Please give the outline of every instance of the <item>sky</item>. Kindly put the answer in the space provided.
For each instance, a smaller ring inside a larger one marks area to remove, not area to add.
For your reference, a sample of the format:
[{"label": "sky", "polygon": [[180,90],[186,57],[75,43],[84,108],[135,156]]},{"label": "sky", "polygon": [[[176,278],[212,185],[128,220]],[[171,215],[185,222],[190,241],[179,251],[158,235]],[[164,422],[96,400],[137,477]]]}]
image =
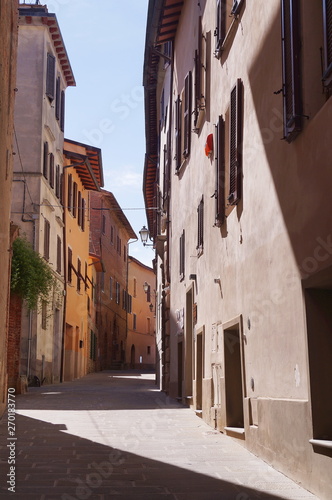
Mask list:
[{"label": "sky", "polygon": [[142,186],[145,149],[144,103],[143,80],[143,64],[148,0],[128,0],[121,2],[114,0],[41,0],[40,3],[48,5],[48,11],[56,14],[76,82],[76,87],[69,87],[66,91],[66,108],[65,137],[74,140],[101,148],[104,174],[104,188],[113,193],[140,241],[129,244],[129,254],[150,266],[154,253],[151,247],[143,247],[139,237],[139,231],[146,222]]}]

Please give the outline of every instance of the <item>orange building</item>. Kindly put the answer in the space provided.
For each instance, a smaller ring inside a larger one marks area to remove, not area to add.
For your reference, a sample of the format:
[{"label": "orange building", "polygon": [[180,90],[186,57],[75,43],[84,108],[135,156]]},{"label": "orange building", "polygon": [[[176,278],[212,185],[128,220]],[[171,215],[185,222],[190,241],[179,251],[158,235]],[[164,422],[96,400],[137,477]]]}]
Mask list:
[{"label": "orange building", "polygon": [[94,299],[93,261],[89,258],[89,231],[90,227],[89,212],[89,192],[98,191],[103,184],[101,149],[66,139],[64,145],[65,164],[64,169],[64,208],[65,242],[64,240],[66,296],[63,373],[63,380],[67,381],[85,375],[91,367],[90,359],[95,355],[96,334],[93,330],[93,322],[89,315],[92,309],[91,305]]},{"label": "orange building", "polygon": [[128,323],[127,346],[126,358],[131,368],[154,369],[156,361],[155,312],[156,308],[155,299],[155,274],[152,268],[145,265],[130,255],[128,259],[128,292],[132,297],[132,309],[128,315]]}]

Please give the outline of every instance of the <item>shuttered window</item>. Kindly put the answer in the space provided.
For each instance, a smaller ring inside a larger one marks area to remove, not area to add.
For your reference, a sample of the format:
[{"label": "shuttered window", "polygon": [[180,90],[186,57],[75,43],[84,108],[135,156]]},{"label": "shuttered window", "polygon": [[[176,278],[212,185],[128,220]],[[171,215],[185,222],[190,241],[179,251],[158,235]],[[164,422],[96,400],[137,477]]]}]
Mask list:
[{"label": "shuttered window", "polygon": [[116,303],[119,304],[120,302],[120,283],[116,282]]},{"label": "shuttered window", "polygon": [[68,282],[71,283],[72,281],[72,250],[69,246],[68,249],[68,267],[67,271],[68,277]]},{"label": "shuttered window", "polygon": [[214,143],[215,155],[215,173],[216,171],[215,180],[215,224],[218,228],[223,224],[225,216],[225,124],[222,116],[219,116],[218,121],[216,125],[215,132],[215,139]]},{"label": "shuttered window", "polygon": [[68,199],[67,201],[68,209],[71,213],[72,212],[73,202],[72,191],[73,187],[72,174],[69,174],[68,177]]},{"label": "shuttered window", "polygon": [[77,262],[77,275],[76,273],[77,279],[77,291],[80,292],[81,288],[81,261],[78,257]]},{"label": "shuttered window", "polygon": [[80,191],[78,191],[78,198],[77,202],[78,214],[77,220],[78,226],[82,227],[82,195]]},{"label": "shuttered window", "polygon": [[181,147],[182,137],[182,132],[181,128],[182,120],[182,105],[181,100],[179,95],[175,103],[175,151],[176,167],[177,171],[180,168],[182,161]]},{"label": "shuttered window", "polygon": [[46,80],[46,94],[48,98],[52,101],[54,100],[55,94],[55,58],[52,54],[48,53],[47,55],[47,59]]},{"label": "shuttered window", "polygon": [[49,157],[49,153],[48,142],[44,142],[43,155],[43,176],[47,179],[48,179],[48,175]]},{"label": "shuttered window", "polygon": [[60,197],[60,166],[58,165],[56,165],[55,186],[55,193],[57,198],[59,199]]},{"label": "shuttered window", "polygon": [[332,0],[323,0],[323,12],[324,34],[324,66],[323,81],[325,86],[332,87]]},{"label": "shuttered window", "polygon": [[46,219],[45,218],[44,225],[44,257],[47,261],[49,260],[50,252],[50,224],[48,220]]},{"label": "shuttered window", "polygon": [[60,82],[60,77],[57,77],[56,82],[56,86],[55,105],[55,116],[58,121],[60,118],[60,103],[61,99]]},{"label": "shuttered window", "polygon": [[214,34],[215,36],[215,56],[219,57],[222,44],[226,34],[226,0],[217,0],[216,5],[216,26]]},{"label": "shuttered window", "polygon": [[109,281],[110,295],[110,300],[113,300],[113,279],[111,276]]},{"label": "shuttered window", "polygon": [[197,213],[198,217],[197,218],[198,222],[197,241],[197,247],[196,247],[199,252],[203,251],[204,243],[204,198],[202,197],[197,209]]},{"label": "shuttered window", "polygon": [[299,0],[282,0],[282,48],[283,70],[283,104],[284,126],[284,137],[287,142],[292,142],[297,136],[302,128],[302,104],[300,48],[300,4]]},{"label": "shuttered window", "polygon": [[63,205],[64,205],[64,184],[63,180],[64,178],[64,174],[62,173],[60,173],[60,204]]},{"label": "shuttered window", "polygon": [[190,155],[191,136],[191,125],[192,103],[192,74],[190,70],[187,75],[185,79],[184,96],[184,140],[183,155],[186,159]]},{"label": "shuttered window", "polygon": [[49,162],[49,183],[52,188],[54,188],[54,179],[55,175],[54,168],[54,157],[53,153],[50,153]]},{"label": "shuttered window", "polygon": [[82,211],[81,218],[81,227],[82,231],[85,231],[85,219],[86,203],[84,198],[82,196],[81,209],[81,213]]},{"label": "shuttered window", "polygon": [[243,87],[242,82],[239,78],[236,84],[231,91],[230,104],[230,124],[229,167],[229,190],[228,201],[231,206],[237,204],[241,197],[242,185],[242,101]]},{"label": "shuttered window", "polygon": [[75,219],[77,215],[77,204],[78,202],[77,197],[78,187],[76,182],[74,182],[73,185],[73,205],[72,214]]},{"label": "shuttered window", "polygon": [[63,91],[61,91],[60,106],[60,128],[62,132],[64,131],[65,115],[65,92]]},{"label": "shuttered window", "polygon": [[185,232],[184,229],[180,237],[179,244],[179,272],[180,280],[183,280],[185,275]]},{"label": "shuttered window", "polygon": [[61,270],[62,268],[61,264],[62,260],[61,255],[61,251],[62,245],[60,236],[57,236],[57,264],[56,269],[59,274],[61,274]]}]

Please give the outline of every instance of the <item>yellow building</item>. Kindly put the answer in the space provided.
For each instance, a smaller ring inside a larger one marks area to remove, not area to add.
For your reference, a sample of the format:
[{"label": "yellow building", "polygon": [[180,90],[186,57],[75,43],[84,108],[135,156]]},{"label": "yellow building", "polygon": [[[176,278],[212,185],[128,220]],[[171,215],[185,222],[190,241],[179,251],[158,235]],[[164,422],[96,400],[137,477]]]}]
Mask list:
[{"label": "yellow building", "polygon": [[99,191],[103,183],[102,161],[100,149],[77,142],[65,139],[64,148],[65,163],[63,180],[64,184],[64,213],[65,235],[64,249],[65,259],[65,277],[66,281],[65,288],[66,298],[63,369],[63,380],[67,381],[85,375],[90,367],[89,361],[91,357],[91,339],[94,338],[91,333],[91,325],[88,321],[93,299],[93,265],[89,258],[89,191]]},{"label": "yellow building", "polygon": [[155,274],[152,268],[145,265],[133,257],[128,257],[128,292],[132,299],[132,308],[128,315],[128,325],[127,348],[126,358],[131,368],[154,369],[156,360],[156,343],[155,320]]}]

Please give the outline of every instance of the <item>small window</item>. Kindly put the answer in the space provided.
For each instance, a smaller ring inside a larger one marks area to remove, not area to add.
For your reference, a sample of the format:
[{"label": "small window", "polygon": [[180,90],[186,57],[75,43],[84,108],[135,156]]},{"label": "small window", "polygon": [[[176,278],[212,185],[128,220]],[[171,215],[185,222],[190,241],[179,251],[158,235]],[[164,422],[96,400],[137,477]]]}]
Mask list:
[{"label": "small window", "polygon": [[53,153],[50,153],[49,158],[49,183],[51,188],[53,189],[54,187],[54,179],[55,175],[54,166],[54,157]]},{"label": "small window", "polygon": [[85,231],[85,220],[86,206],[86,202],[84,198],[82,196],[81,205],[81,227],[82,231]]},{"label": "small window", "polygon": [[81,261],[78,257],[77,262],[77,291],[80,292],[81,290]]},{"label": "small window", "polygon": [[113,279],[111,276],[109,282],[110,292],[109,292],[110,294],[110,300],[113,300]]},{"label": "small window", "polygon": [[106,217],[103,213],[102,218],[102,233],[105,234],[106,234]]},{"label": "small window", "polygon": [[225,216],[225,125],[222,116],[219,116],[215,131],[214,150],[215,148],[215,226],[219,227],[223,224]]},{"label": "small window", "polygon": [[47,55],[47,59],[46,80],[46,94],[50,101],[53,101],[55,96],[55,58],[52,54],[48,53]]},{"label": "small window", "polygon": [[180,280],[183,280],[185,275],[185,232],[184,229],[180,237],[179,246],[179,272]]},{"label": "small window", "polygon": [[243,87],[242,82],[239,78],[236,84],[231,91],[230,104],[230,123],[229,168],[229,190],[228,201],[230,205],[234,205],[238,203],[241,197],[242,185],[242,92]]},{"label": "small window", "polygon": [[72,212],[73,208],[73,197],[72,195],[73,191],[73,187],[72,174],[69,174],[68,177],[68,188],[67,192],[68,198],[67,203],[68,207],[68,211]]},{"label": "small window", "polygon": [[50,224],[48,220],[46,219],[45,218],[44,225],[44,257],[48,262],[50,255]]},{"label": "small window", "polygon": [[116,304],[120,304],[120,283],[116,282]]},{"label": "small window", "polygon": [[100,275],[100,287],[102,292],[104,292],[105,284],[105,272],[101,272]]},{"label": "small window", "polygon": [[216,7],[216,28],[214,33],[215,37],[215,56],[219,57],[222,44],[225,38],[226,34],[226,0],[217,0]]},{"label": "small window", "polygon": [[185,80],[184,95],[184,138],[183,157],[186,158],[190,155],[191,138],[191,125],[192,103],[192,74],[190,70],[186,76]]},{"label": "small window", "polygon": [[132,296],[128,294],[127,297],[127,311],[130,315],[132,312]]},{"label": "small window", "polygon": [[181,145],[182,141],[182,105],[181,100],[179,95],[177,99],[175,102],[175,150],[176,168],[177,170],[181,167],[182,159]]},{"label": "small window", "polygon": [[76,182],[74,182],[73,185],[73,193],[72,198],[73,196],[72,209],[72,213],[73,217],[77,218],[77,209],[78,199],[77,201],[78,193],[78,187]]},{"label": "small window", "polygon": [[133,296],[136,297],[137,295],[137,280],[135,277],[133,280]]},{"label": "small window", "polygon": [[61,179],[60,170],[60,166],[58,165],[56,165],[55,186],[55,193],[57,198],[59,199],[60,197],[60,177]]},{"label": "small window", "polygon": [[55,106],[55,116],[58,121],[59,121],[60,117],[60,107],[61,109],[60,102],[61,98],[60,85],[60,77],[57,77],[56,82],[56,87]]},{"label": "small window", "polygon": [[133,313],[133,330],[136,330],[137,328],[137,317],[135,313]]},{"label": "small window", "polygon": [[198,223],[197,238],[197,247],[196,247],[200,254],[203,250],[204,246],[204,200],[203,195],[198,206],[197,211],[198,216],[197,219]]},{"label": "small window", "polygon": [[114,228],[115,227],[111,226],[110,231],[110,241],[113,246],[114,243]]},{"label": "small window", "polygon": [[68,249],[68,271],[67,269],[68,277],[68,282],[71,283],[72,283],[72,250],[69,246]]},{"label": "small window", "polygon": [[150,355],[151,353],[151,346],[147,346],[147,355]]},{"label": "small window", "polygon": [[63,90],[61,93],[60,112],[60,128],[62,132],[64,132],[65,114],[65,93]]},{"label": "small window", "polygon": [[49,165],[49,153],[48,142],[44,142],[43,157],[43,176],[47,179],[48,179]]},{"label": "small window", "polygon": [[62,247],[62,244],[60,236],[57,236],[57,264],[56,269],[59,274],[61,274],[62,266],[62,255],[61,251]]},{"label": "small window", "polygon": [[82,225],[82,196],[81,191],[78,191],[78,199],[77,203],[78,213],[77,222],[79,227],[83,226]]}]

